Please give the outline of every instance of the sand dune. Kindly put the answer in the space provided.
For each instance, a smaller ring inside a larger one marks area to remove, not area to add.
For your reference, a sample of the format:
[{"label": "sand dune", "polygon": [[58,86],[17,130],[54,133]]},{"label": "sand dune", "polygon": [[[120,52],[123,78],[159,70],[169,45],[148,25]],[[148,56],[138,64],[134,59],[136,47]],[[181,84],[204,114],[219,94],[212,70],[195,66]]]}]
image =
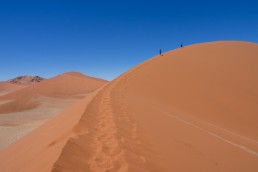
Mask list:
[{"label": "sand dune", "polygon": [[13,91],[17,91],[18,90],[29,86],[36,83],[40,82],[45,79],[38,76],[21,76],[5,81],[0,82],[0,96],[6,94],[7,94]]},{"label": "sand dune", "polygon": [[51,119],[58,114],[66,109],[66,108],[79,101],[81,99],[75,98],[65,99],[61,99],[46,97],[38,97],[37,100],[30,100],[33,101],[40,102],[40,105],[39,105],[35,108],[28,110],[16,112],[9,113],[5,113],[0,115],[0,149],[3,149],[11,144],[15,142],[27,134],[43,124],[47,121]]},{"label": "sand dune", "polygon": [[68,72],[49,79],[43,81],[38,84],[36,84],[22,90],[19,90],[10,94],[2,96],[1,98],[15,99],[20,98],[25,96],[27,97],[41,95],[41,96],[54,97],[62,97],[62,98],[88,93],[86,92],[91,92],[97,89],[107,83],[107,81],[96,78],[89,77],[77,72]]},{"label": "sand dune", "polygon": [[25,136],[14,144],[11,145],[5,149],[0,151],[0,165],[1,171],[5,172],[20,171],[32,172],[39,171],[37,172],[46,171],[50,171],[54,163],[58,158],[64,145],[69,137],[73,134],[73,128],[79,120],[87,105],[87,104],[94,94],[93,93],[67,109],[66,111],[60,114]]},{"label": "sand dune", "polygon": [[40,105],[40,101],[38,101],[38,97],[43,96],[47,97],[64,98],[68,98],[75,97],[82,98],[89,93],[90,93],[107,83],[107,81],[96,78],[89,77],[84,75],[80,73],[72,72],[68,72],[70,73],[65,73],[49,79],[39,82],[41,83],[35,84],[30,86],[7,94],[0,97],[0,101],[13,100],[5,104],[0,105],[0,113],[5,113],[18,112],[27,110],[32,109]]},{"label": "sand dune", "polygon": [[[41,82],[36,84],[31,84],[27,87],[16,91],[13,91],[6,95],[0,96],[0,149],[5,147],[14,142],[56,115],[72,104],[78,101],[93,92],[93,91],[107,83],[106,81],[100,79],[89,77],[79,73],[73,72],[69,72]],[[12,80],[18,83],[33,82],[40,78],[28,77],[20,77]]]},{"label": "sand dune", "polygon": [[156,57],[134,68],[114,81],[98,94],[87,108],[78,125],[79,131],[76,138],[71,138],[65,146],[61,155],[55,165],[52,171],[78,171],[82,170],[89,171],[222,171],[258,171],[258,128],[257,124],[258,82],[258,58],[258,44],[231,42],[215,42],[217,43],[200,44],[182,48],[166,53],[162,56]]},{"label": "sand dune", "polygon": [[[55,144],[54,140],[60,140],[64,134],[62,129],[54,127],[55,123],[69,122],[71,117],[60,119],[61,115],[31,134],[0,153],[0,167],[7,171],[54,171],[85,171],[100,172],[104,171],[121,172],[131,171],[144,172],[151,171],[156,172],[187,171],[213,171],[238,172],[247,171],[254,172],[258,171],[258,115],[258,57],[258,45],[253,43],[239,42],[212,42],[214,43],[197,44],[181,48],[165,53],[161,56],[157,56],[133,68],[116,79],[102,89],[90,100],[77,104],[75,109],[70,109],[70,113],[75,113],[78,119],[69,125],[70,129],[61,144]],[[43,143],[38,146],[38,132],[52,133],[41,138]],[[52,142],[57,146],[53,150],[45,145]],[[15,152],[17,157],[12,156]]]}]

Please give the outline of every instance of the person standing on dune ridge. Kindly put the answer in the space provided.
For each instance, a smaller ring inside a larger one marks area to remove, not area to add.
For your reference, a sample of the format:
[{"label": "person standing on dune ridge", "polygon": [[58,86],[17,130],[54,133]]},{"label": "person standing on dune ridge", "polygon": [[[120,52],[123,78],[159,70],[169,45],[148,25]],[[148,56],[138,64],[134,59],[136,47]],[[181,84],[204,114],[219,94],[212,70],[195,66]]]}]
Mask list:
[{"label": "person standing on dune ridge", "polygon": [[162,55],[162,50],[160,48],[159,54]]}]

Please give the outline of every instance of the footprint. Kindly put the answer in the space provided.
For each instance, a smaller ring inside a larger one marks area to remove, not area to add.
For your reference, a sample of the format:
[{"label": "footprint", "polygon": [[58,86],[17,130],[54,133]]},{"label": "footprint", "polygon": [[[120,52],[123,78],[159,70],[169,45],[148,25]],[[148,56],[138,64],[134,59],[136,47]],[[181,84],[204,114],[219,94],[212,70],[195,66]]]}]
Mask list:
[{"label": "footprint", "polygon": [[120,140],[123,144],[125,142],[125,138],[123,137],[121,137]]},{"label": "footprint", "polygon": [[142,156],[139,156],[139,158],[142,163],[146,163],[146,157]]},{"label": "footprint", "polygon": [[134,123],[132,124],[133,128],[133,130],[132,128],[133,132],[137,132],[138,128],[136,123]]}]

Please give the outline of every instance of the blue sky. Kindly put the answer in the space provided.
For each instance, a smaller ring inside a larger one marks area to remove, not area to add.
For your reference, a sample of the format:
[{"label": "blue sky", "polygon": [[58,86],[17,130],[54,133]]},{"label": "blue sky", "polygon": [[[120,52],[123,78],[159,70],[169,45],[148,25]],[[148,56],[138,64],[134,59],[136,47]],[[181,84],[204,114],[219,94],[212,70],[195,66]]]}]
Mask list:
[{"label": "blue sky", "polygon": [[158,54],[159,50],[168,51],[176,48],[182,43],[185,45],[196,43],[223,40],[237,40],[254,42],[258,43],[258,1],[228,1],[224,0],[208,1],[168,1],[162,0],[156,1],[148,0],[150,1],[133,0],[127,1],[71,0],[43,0],[25,1],[0,0],[0,80],[5,80],[20,75],[39,75],[48,78],[69,71],[77,71],[85,74],[110,80],[114,78],[139,63]]}]

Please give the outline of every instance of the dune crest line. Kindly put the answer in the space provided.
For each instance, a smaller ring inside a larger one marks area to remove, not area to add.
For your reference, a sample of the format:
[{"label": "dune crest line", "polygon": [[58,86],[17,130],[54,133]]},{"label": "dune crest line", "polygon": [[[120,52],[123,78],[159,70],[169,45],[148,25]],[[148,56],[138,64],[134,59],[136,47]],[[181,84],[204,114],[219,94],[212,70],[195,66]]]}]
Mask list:
[{"label": "dune crest line", "polygon": [[[84,170],[92,172],[108,171],[111,172],[142,171],[162,171],[157,164],[157,157],[149,144],[147,139],[144,137],[137,124],[131,117],[126,107],[119,101],[123,98],[122,89],[116,85],[125,84],[125,79],[115,81],[112,85],[108,85],[99,92],[87,107],[79,123],[74,129],[74,136],[70,138],[63,150],[59,158],[52,169],[52,172],[66,170],[74,170],[75,166],[78,170]],[[112,91],[115,86],[116,92]],[[79,159],[76,157],[84,157]]]}]

